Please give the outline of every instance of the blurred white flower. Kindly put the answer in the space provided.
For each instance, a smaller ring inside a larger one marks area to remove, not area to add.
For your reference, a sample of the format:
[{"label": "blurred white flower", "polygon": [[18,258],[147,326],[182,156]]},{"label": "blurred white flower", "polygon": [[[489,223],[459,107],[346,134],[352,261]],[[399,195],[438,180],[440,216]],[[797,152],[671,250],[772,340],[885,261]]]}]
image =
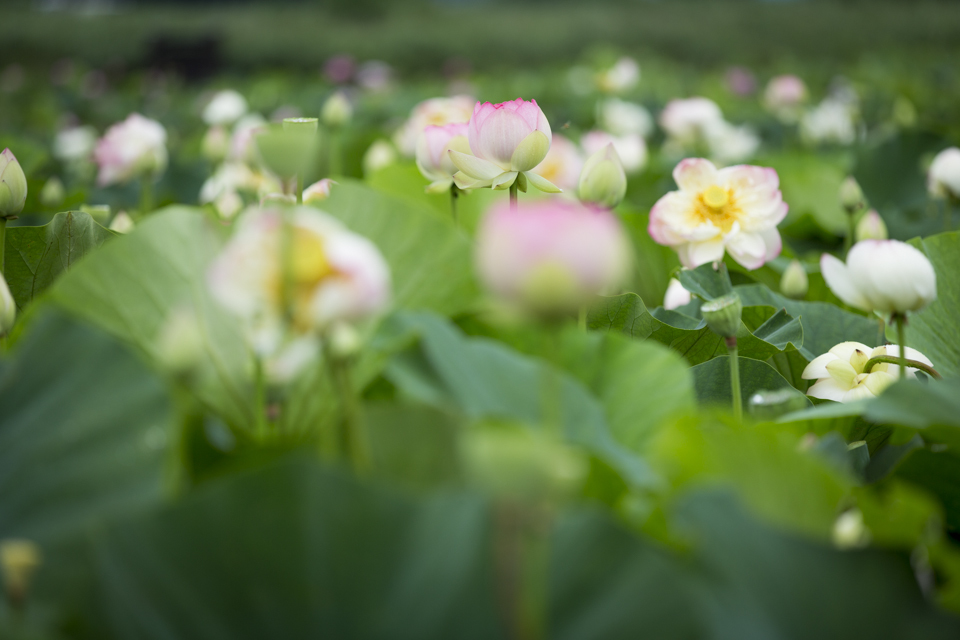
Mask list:
[{"label": "blurred white flower", "polygon": [[760,147],[761,140],[751,127],[745,126],[737,126],[723,122],[715,125],[706,131],[706,142],[711,158],[722,164],[729,164],[742,162],[754,156]]},{"label": "blurred white flower", "polygon": [[549,151],[543,161],[532,170],[566,192],[571,192],[576,189],[584,162],[583,154],[578,146],[567,138],[559,134],[554,133]]},{"label": "blurred white flower", "polygon": [[224,159],[229,150],[230,144],[230,136],[227,130],[224,126],[217,125],[209,128],[202,139],[201,146],[201,151],[204,156],[213,162],[219,162]]},{"label": "blurred white flower", "polygon": [[668,310],[672,310],[690,303],[692,298],[690,292],[683,287],[679,280],[675,278],[671,278],[668,284],[663,303],[663,307]]},{"label": "blurred white flower", "polygon": [[217,92],[207,104],[203,111],[202,117],[205,123],[212,126],[217,125],[228,125],[236,121],[246,114],[248,109],[247,101],[240,93],[234,90],[227,89]]},{"label": "blurred white flower", "polygon": [[125,120],[110,127],[104,136],[97,143],[94,154],[99,170],[97,181],[100,186],[126,182],[136,178],[148,176],[155,177],[163,172],[167,165],[166,132],[163,126],[158,122],[134,113]]},{"label": "blurred white flower", "polygon": [[321,110],[321,119],[325,126],[337,128],[343,126],[349,123],[353,116],[354,109],[350,100],[343,91],[337,91],[326,100]]},{"label": "blurred white flower", "polygon": [[[881,363],[872,366],[870,371],[865,371],[865,366],[870,359],[879,356],[899,357],[898,345],[887,345],[872,349],[866,345],[856,342],[844,342],[833,347],[827,353],[817,357],[809,363],[802,373],[802,379],[817,380],[807,391],[808,396],[839,402],[848,402],[877,396],[898,378],[898,364]],[[931,361],[917,350],[907,347],[906,358],[918,361],[932,367]],[[907,377],[916,377],[916,369],[908,366]]]},{"label": "blurred white flower", "polygon": [[581,145],[588,156],[593,155],[604,148],[609,144],[613,144],[619,156],[625,172],[629,175],[637,174],[645,168],[648,160],[648,151],[646,143],[639,134],[629,134],[622,136],[614,136],[603,131],[595,130],[582,135]]},{"label": "blurred white flower", "polygon": [[682,145],[688,147],[695,145],[706,139],[709,132],[725,123],[722,112],[717,104],[709,99],[701,97],[695,97],[686,99],[675,99],[670,101],[661,113],[659,121],[661,126],[670,138]]},{"label": "blurred white flower", "polygon": [[193,308],[185,304],[174,308],[167,316],[156,338],[154,348],[154,356],[161,366],[172,373],[179,374],[187,373],[200,363],[204,354],[204,338],[199,318]]},{"label": "blurred white flower", "polygon": [[829,254],[823,254],[821,258],[821,272],[830,290],[845,303],[868,312],[901,313],[922,309],[937,297],[936,274],[928,258],[920,251],[909,244],[894,240],[865,240],[855,244],[848,254],[846,263]]},{"label": "blurred white flower", "polygon": [[806,102],[808,94],[806,85],[798,76],[788,74],[774,77],[769,81],[764,94],[764,106],[784,122],[795,122],[799,118],[801,106]]},{"label": "blurred white flower", "polygon": [[835,521],[832,532],[832,540],[839,549],[851,549],[865,546],[869,543],[870,535],[864,524],[864,520],[862,512],[856,508],[843,512]]},{"label": "blurred white flower", "polygon": [[262,116],[255,113],[245,115],[239,120],[234,127],[231,138],[228,155],[228,160],[239,162],[251,162],[255,154],[254,138],[257,132],[268,124]]},{"label": "blurred white flower", "polygon": [[843,145],[852,144],[856,139],[855,113],[848,103],[837,99],[828,98],[802,116],[800,124],[801,137],[806,141],[813,144],[826,143],[833,143]]},{"label": "blurred white flower", "polygon": [[417,143],[422,132],[429,125],[444,125],[454,123],[467,123],[472,116],[476,100],[470,96],[459,95],[452,97],[441,97],[429,99],[420,103],[413,109],[409,118],[394,135],[394,141],[398,149],[404,156],[413,157],[416,153]]},{"label": "blurred white flower", "polygon": [[109,229],[115,232],[123,234],[131,232],[134,227],[134,223],[131,217],[124,211],[119,211],[109,225]]},{"label": "blurred white flower", "polygon": [[952,147],[942,151],[936,155],[928,170],[927,181],[928,191],[934,198],[944,198],[948,196],[955,198],[960,198],[960,148]]},{"label": "blurred white flower", "polygon": [[90,159],[97,142],[97,130],[91,126],[78,126],[61,130],[56,134],[53,145],[53,155],[62,162],[76,162]]},{"label": "blurred white flower", "polygon": [[256,191],[258,184],[257,177],[247,165],[237,162],[230,162],[220,165],[214,173],[202,185],[199,197],[201,204],[206,204],[214,201],[224,193],[240,191]]},{"label": "blurred white flower", "polygon": [[620,93],[625,92],[635,87],[638,83],[640,79],[640,68],[638,63],[632,58],[624,56],[618,59],[613,66],[599,73],[597,77],[597,86],[602,91],[612,93]]},{"label": "blurred white flower", "polygon": [[597,119],[600,127],[612,134],[620,136],[630,134],[637,134],[645,138],[653,131],[653,119],[649,111],[641,105],[616,98],[608,98],[599,102],[597,108]]},{"label": "blurred white flower", "polygon": [[743,165],[718,169],[708,159],[690,158],[680,162],[672,173],[680,190],[667,193],[652,207],[648,230],[652,238],[660,244],[673,247],[677,251],[682,264],[689,268],[721,260],[726,252],[747,269],[756,269],[779,254],[783,245],[776,225],[786,216],[788,208],[782,199],[777,172],[771,168]]},{"label": "blurred white flower", "polygon": [[373,142],[364,154],[362,162],[364,174],[369,175],[389,166],[396,163],[397,159],[397,153],[392,143],[384,139],[380,139]]},{"label": "blurred white flower", "polygon": [[9,333],[13,326],[16,318],[16,304],[4,276],[0,272],[0,336],[5,336]]}]

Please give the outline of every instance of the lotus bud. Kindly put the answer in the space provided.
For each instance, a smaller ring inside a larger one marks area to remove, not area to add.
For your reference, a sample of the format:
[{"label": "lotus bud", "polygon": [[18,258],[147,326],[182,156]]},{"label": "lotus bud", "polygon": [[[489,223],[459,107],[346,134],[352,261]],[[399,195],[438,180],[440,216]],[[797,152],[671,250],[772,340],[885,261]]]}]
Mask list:
[{"label": "lotus bud", "polygon": [[328,349],[331,356],[340,360],[352,358],[359,352],[362,345],[360,334],[351,324],[344,322],[337,322],[331,327],[327,333]]},{"label": "lotus bud", "polygon": [[324,104],[321,112],[321,116],[325,125],[332,128],[339,128],[349,123],[353,114],[353,109],[349,101],[343,92],[338,91],[331,96]]},{"label": "lotus bud", "polygon": [[187,306],[181,306],[173,309],[169,314],[160,330],[155,343],[155,350],[156,358],[163,368],[174,374],[180,375],[190,372],[200,363],[205,349],[204,340],[199,318],[193,309]]},{"label": "lotus bud", "polygon": [[864,524],[863,514],[857,509],[853,509],[845,512],[838,517],[834,524],[832,535],[833,542],[838,548],[847,549],[865,546],[869,540],[869,533]]},{"label": "lotus bud", "polygon": [[248,107],[247,102],[241,94],[234,90],[219,90],[205,107],[202,114],[203,120],[210,125],[227,125],[236,121],[247,113]]},{"label": "lotus bud", "polygon": [[23,210],[27,193],[27,183],[25,175],[18,161],[10,149],[6,148],[0,155],[0,217],[11,218],[15,217]]},{"label": "lotus bud", "polygon": [[581,173],[579,184],[579,195],[582,202],[597,205],[604,208],[613,209],[622,201],[626,193],[627,184],[626,175],[619,157],[612,143],[605,147],[588,158]]},{"label": "lotus bud", "polygon": [[110,230],[118,233],[125,234],[131,232],[134,227],[134,223],[131,217],[124,211],[120,211],[111,222],[109,226]]},{"label": "lotus bud", "polygon": [[319,202],[329,197],[332,185],[337,184],[336,182],[328,178],[325,178],[314,183],[305,188],[302,195],[303,203],[307,204]]},{"label": "lotus bud", "polygon": [[110,218],[111,212],[111,207],[108,205],[94,205],[84,204],[80,206],[80,211],[88,214],[97,222],[102,225]]},{"label": "lotus bud", "polygon": [[368,148],[363,157],[362,162],[364,173],[368,175],[374,173],[395,163],[397,159],[397,153],[393,146],[389,141],[381,139],[376,141]]},{"label": "lotus bud", "polygon": [[201,151],[204,157],[213,162],[220,162],[225,158],[230,146],[230,135],[224,127],[220,126],[212,126],[205,134],[201,144]]},{"label": "lotus bud", "polygon": [[735,292],[704,303],[701,307],[701,313],[709,328],[715,333],[725,338],[735,338],[740,328],[742,311],[742,302]]},{"label": "lotus bud", "polygon": [[780,289],[782,294],[790,298],[797,299],[803,299],[807,293],[809,285],[809,280],[806,272],[802,264],[797,260],[792,260],[784,272],[780,282]]},{"label": "lotus bud", "polygon": [[8,334],[13,327],[16,316],[16,305],[6,281],[2,273],[0,273],[0,336],[4,336]]},{"label": "lotus bud", "polygon": [[28,540],[14,539],[7,539],[0,542],[0,566],[2,566],[5,590],[8,597],[13,605],[18,608],[22,608],[34,572],[41,562],[42,558],[40,548],[33,542]]},{"label": "lotus bud", "polygon": [[58,207],[63,203],[65,196],[65,189],[61,180],[57,177],[53,176],[45,183],[40,193],[40,200],[43,205],[48,208],[54,209]]},{"label": "lotus bud", "polygon": [[857,224],[855,230],[855,239],[858,243],[863,240],[886,240],[888,237],[888,230],[882,218],[875,209],[870,209],[860,220]]},{"label": "lotus bud", "polygon": [[848,176],[842,183],[840,188],[839,195],[841,204],[848,214],[854,214],[865,206],[864,196],[859,184],[854,177]]},{"label": "lotus bud", "polygon": [[952,147],[939,152],[928,169],[928,179],[927,184],[930,195],[936,198],[944,198],[949,197],[960,198],[960,148]]}]

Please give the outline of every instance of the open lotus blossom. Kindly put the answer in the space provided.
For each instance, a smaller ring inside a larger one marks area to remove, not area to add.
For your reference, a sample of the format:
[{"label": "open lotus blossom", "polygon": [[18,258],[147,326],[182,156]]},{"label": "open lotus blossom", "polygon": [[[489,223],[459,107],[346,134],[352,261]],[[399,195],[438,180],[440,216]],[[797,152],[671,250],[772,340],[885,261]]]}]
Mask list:
[{"label": "open lotus blossom", "polygon": [[559,134],[553,134],[550,149],[543,161],[532,170],[566,192],[575,190],[578,184],[580,173],[584,165],[584,157],[579,147],[569,139]]},{"label": "open lotus blossom", "polygon": [[[898,345],[887,345],[872,349],[866,345],[856,342],[843,342],[831,348],[828,353],[819,356],[809,363],[802,373],[802,379],[817,380],[807,391],[807,395],[818,398],[840,402],[848,402],[877,396],[898,378],[898,364],[880,363],[872,366],[870,371],[865,371],[865,366],[869,360],[878,356],[898,357],[900,352]],[[925,355],[907,346],[905,353],[908,359],[918,361],[932,367],[932,363]],[[915,377],[917,369],[908,366],[906,371],[908,377]]]},{"label": "open lotus blossom", "polygon": [[586,153],[591,156],[612,144],[619,157],[625,172],[629,175],[635,175],[644,169],[648,160],[648,151],[646,143],[641,135],[636,133],[619,136],[612,135],[604,131],[594,130],[582,135],[581,144]]},{"label": "open lotus blossom", "polygon": [[409,118],[394,136],[394,142],[402,154],[409,157],[415,156],[419,137],[427,126],[440,126],[453,123],[466,123],[470,120],[476,100],[472,97],[464,95],[449,97],[441,97],[429,99],[418,104],[413,110]]},{"label": "open lotus blossom", "polygon": [[821,273],[832,292],[844,302],[854,307],[867,311],[877,311],[893,314],[919,310],[938,297],[936,274],[930,261],[922,252],[910,245],[896,240],[864,240],[854,245],[847,257],[846,263],[831,255],[825,253],[821,258]]},{"label": "open lotus blossom", "polygon": [[938,198],[944,198],[949,196],[960,199],[960,148],[952,147],[942,151],[936,155],[928,170],[928,190],[931,196]]},{"label": "open lotus blossom", "polygon": [[422,175],[432,182],[425,188],[428,193],[440,193],[449,191],[453,184],[453,176],[458,170],[450,157],[449,151],[454,150],[464,153],[470,154],[470,146],[467,136],[468,123],[453,123],[444,125],[430,125],[424,129],[417,144],[416,163]]},{"label": "open lotus blossom", "polygon": [[99,168],[97,182],[101,186],[127,182],[133,179],[146,176],[153,177],[163,172],[167,165],[166,131],[159,122],[147,118],[135,112],[125,120],[110,127],[104,136],[98,142],[94,151],[94,156]]},{"label": "open lotus blossom", "polygon": [[526,191],[527,182],[542,191],[556,193],[562,191],[548,180],[533,172],[534,168],[544,160],[550,148],[552,132],[546,117],[535,101],[527,101],[520,98],[513,101],[495,104],[477,102],[468,125],[468,139],[472,155],[453,150],[448,152],[453,162],[460,170],[454,177],[457,186],[464,189],[491,187],[495,189],[507,189],[516,182],[521,190]]},{"label": "open lotus blossom", "polygon": [[787,215],[788,205],[783,202],[775,169],[744,165],[733,166],[718,170],[709,160],[692,158],[681,161],[674,170],[673,175],[679,189],[660,198],[651,211],[648,232],[658,244],[674,247],[685,267],[692,268],[707,263],[721,260],[726,252],[747,269],[756,269],[779,254],[783,244],[776,226]]},{"label": "open lotus blossom", "polygon": [[690,146],[704,139],[712,129],[724,123],[723,115],[718,105],[710,99],[699,97],[671,100],[660,114],[660,124],[669,137],[683,145]]},{"label": "open lotus blossom", "polygon": [[202,116],[205,123],[212,126],[217,125],[227,125],[233,123],[246,114],[248,109],[247,100],[237,91],[228,89],[220,91],[214,95],[204,108]]},{"label": "open lotus blossom", "polygon": [[607,210],[594,209],[560,198],[551,199],[522,205],[515,211],[505,204],[493,208],[482,221],[477,236],[476,264],[481,280],[492,293],[504,300],[534,312],[548,314],[575,310],[593,296],[620,285],[628,273],[631,261],[630,244],[617,217]]},{"label": "open lotus blossom", "polygon": [[[227,309],[245,321],[255,350],[262,355],[271,355],[279,348],[288,328],[295,334],[323,331],[339,321],[357,321],[382,310],[390,298],[390,276],[388,266],[376,246],[368,240],[348,230],[336,219],[309,207],[298,207],[286,212],[292,219],[290,237],[285,239],[283,232],[283,211],[279,209],[250,209],[243,214],[238,223],[238,229],[208,272],[208,281],[215,298]],[[287,265],[282,257],[283,242],[288,242]],[[288,271],[289,284],[285,283],[285,267]],[[290,318],[290,326],[286,326],[284,318]]]}]

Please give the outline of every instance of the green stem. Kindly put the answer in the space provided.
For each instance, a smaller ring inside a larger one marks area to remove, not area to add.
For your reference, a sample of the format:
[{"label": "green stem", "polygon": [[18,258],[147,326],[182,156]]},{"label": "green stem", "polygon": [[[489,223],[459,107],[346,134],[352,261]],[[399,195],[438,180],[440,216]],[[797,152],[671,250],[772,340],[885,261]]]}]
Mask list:
[{"label": "green stem", "polygon": [[856,224],[855,226],[856,212],[847,212],[848,228],[844,241],[844,255],[848,254],[854,242]]},{"label": "green stem", "polygon": [[738,422],[742,422],[743,416],[740,377],[738,357],[738,349],[736,337],[725,338],[728,349],[730,367],[731,389],[734,414]]},{"label": "green stem", "polygon": [[330,140],[329,147],[329,174],[335,177],[341,175],[341,171],[340,136],[340,132],[338,127],[331,127],[329,136]]},{"label": "green stem", "polygon": [[907,361],[906,352],[906,313],[895,313],[893,318],[897,326],[899,345],[899,353],[900,379],[906,378]]},{"label": "green stem", "polygon": [[141,185],[140,202],[140,216],[144,217],[153,209],[153,185],[152,178],[147,175],[142,176],[140,181]]},{"label": "green stem", "polygon": [[451,213],[454,224],[459,228],[459,222],[457,202],[459,194],[459,189],[455,184],[450,186],[451,208]]},{"label": "green stem", "polygon": [[7,222],[7,218],[3,217],[0,217],[0,274],[5,273],[5,239]]},{"label": "green stem", "polygon": [[298,172],[296,178],[296,187],[297,203],[302,205],[303,201],[303,182],[302,173]]},{"label": "green stem", "polygon": [[518,206],[518,184],[516,180],[509,188],[509,196],[510,206],[513,211],[517,210]]},{"label": "green stem", "polygon": [[367,473],[371,467],[370,453],[360,414],[359,399],[352,381],[352,370],[348,359],[334,357],[327,349],[326,354],[330,375],[341,407],[340,428],[340,451],[346,455],[350,460],[355,473],[362,475]]},{"label": "green stem", "polygon": [[[872,372],[873,367],[880,363],[899,364],[901,361],[900,356],[877,356],[872,358],[865,364],[863,369],[864,373],[868,373]],[[942,379],[942,375],[929,365],[920,361],[911,359],[906,359],[906,365],[911,368],[919,369],[936,379]]]},{"label": "green stem", "polygon": [[268,431],[268,427],[266,413],[266,392],[265,373],[262,359],[257,353],[254,357],[255,410],[255,432],[261,441],[266,438]]}]

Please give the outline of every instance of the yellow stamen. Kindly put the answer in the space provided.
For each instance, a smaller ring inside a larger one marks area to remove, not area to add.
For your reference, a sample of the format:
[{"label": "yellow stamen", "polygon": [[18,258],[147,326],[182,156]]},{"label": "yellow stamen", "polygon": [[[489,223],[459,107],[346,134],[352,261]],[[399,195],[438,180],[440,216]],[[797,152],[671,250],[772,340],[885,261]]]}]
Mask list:
[{"label": "yellow stamen", "polygon": [[715,185],[711,185],[702,193],[703,202],[708,206],[714,209],[720,209],[729,203],[730,198],[727,190]]}]

